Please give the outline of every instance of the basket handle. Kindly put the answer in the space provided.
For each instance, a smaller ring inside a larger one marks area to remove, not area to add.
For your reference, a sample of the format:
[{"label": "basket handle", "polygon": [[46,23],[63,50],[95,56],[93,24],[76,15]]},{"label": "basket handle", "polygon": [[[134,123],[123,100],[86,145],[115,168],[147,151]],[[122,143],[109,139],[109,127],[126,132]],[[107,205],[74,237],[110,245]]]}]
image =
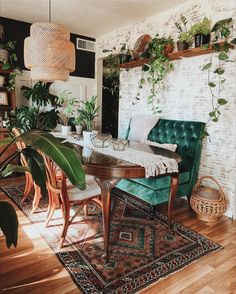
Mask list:
[{"label": "basket handle", "polygon": [[218,200],[223,200],[225,199],[225,195],[221,187],[218,182],[214,177],[210,176],[201,176],[203,177],[199,178],[196,184],[196,186],[200,185],[202,181],[202,180],[206,179],[210,180],[216,184],[219,189],[220,193],[221,191],[220,195],[220,199]]}]

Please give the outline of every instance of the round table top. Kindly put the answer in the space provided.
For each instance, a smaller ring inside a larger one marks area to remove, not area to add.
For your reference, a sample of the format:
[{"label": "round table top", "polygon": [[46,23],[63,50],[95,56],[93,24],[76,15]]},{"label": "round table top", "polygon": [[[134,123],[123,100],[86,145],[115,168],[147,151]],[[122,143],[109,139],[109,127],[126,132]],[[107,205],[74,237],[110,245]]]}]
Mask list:
[{"label": "round table top", "polygon": [[[82,156],[82,160],[84,168],[86,173],[102,178],[140,178],[145,177],[145,169],[141,166],[122,160],[106,155],[100,153],[87,148],[86,149],[78,145],[74,145],[75,147]],[[153,154],[159,155],[175,159],[177,162],[181,162],[181,157],[177,153],[161,148],[148,145],[143,143],[139,143],[130,141],[128,146],[135,149],[147,152]]]}]

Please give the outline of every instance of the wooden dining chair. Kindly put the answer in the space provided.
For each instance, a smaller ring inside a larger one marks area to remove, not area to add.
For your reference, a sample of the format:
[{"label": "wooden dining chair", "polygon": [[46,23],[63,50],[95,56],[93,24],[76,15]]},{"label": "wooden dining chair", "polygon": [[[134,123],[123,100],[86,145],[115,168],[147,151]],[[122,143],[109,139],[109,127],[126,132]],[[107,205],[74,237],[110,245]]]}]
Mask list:
[{"label": "wooden dining chair", "polygon": [[[36,184],[34,181],[30,172],[25,172],[25,186],[22,199],[21,202],[23,203],[25,200],[29,195],[33,188],[34,186],[34,195],[32,203],[32,208],[31,213],[34,213],[36,210],[39,204],[40,199],[42,196],[40,187],[36,185]],[[26,159],[24,155],[21,152],[20,157],[20,161],[23,167],[28,167],[28,164]],[[16,143],[18,149],[21,151],[25,148],[26,148],[26,144],[24,142],[18,141]],[[17,137],[21,135],[20,129],[14,128],[12,130],[13,135]]]},{"label": "wooden dining chair", "polygon": [[[46,221],[46,227],[49,223],[57,206],[61,206],[62,211],[64,220],[63,228],[59,245],[59,248],[62,248],[67,234],[68,228],[75,218],[84,207],[87,212],[87,206],[90,201],[94,202],[101,207],[101,202],[100,200],[101,192],[100,188],[91,175],[86,175],[86,190],[81,190],[77,188],[70,184],[68,180],[61,170],[61,178],[58,177],[58,169],[54,163],[54,162],[44,155],[46,165],[47,177],[47,186],[49,197],[49,210],[48,217]],[[70,216],[70,208],[74,205],[79,205],[72,216]]]}]

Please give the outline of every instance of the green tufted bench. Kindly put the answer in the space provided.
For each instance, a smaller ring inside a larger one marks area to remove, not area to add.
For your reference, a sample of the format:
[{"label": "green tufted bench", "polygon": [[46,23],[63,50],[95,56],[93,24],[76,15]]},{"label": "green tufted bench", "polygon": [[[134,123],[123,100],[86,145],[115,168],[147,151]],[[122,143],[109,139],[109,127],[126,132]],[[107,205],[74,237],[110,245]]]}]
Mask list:
[{"label": "green tufted bench", "polygon": [[[155,126],[150,132],[148,136],[148,140],[160,143],[164,143],[177,144],[177,148],[176,152],[181,156],[182,160],[179,164],[179,182],[176,197],[185,196],[190,197],[193,187],[197,181],[201,152],[201,147],[202,147],[200,138],[206,123],[193,121],[180,121],[176,120],[160,119]],[[133,195],[149,203],[151,211],[155,211],[155,205],[160,204],[169,200],[171,177],[169,176],[162,176],[157,178],[151,178],[127,179],[123,179],[118,183],[116,187]],[[129,128],[127,132],[127,138],[129,133]]]}]

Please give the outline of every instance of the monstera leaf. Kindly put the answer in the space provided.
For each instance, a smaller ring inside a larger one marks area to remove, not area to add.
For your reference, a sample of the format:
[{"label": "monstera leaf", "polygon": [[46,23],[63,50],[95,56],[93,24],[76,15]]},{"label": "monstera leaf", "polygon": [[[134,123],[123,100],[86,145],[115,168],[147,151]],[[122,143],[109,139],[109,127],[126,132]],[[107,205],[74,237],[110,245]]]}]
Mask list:
[{"label": "monstera leaf", "polygon": [[7,202],[3,201],[0,201],[0,228],[5,236],[6,238],[6,244],[9,249],[13,244],[16,248],[17,245],[18,229],[18,221],[16,213],[12,205]]},{"label": "monstera leaf", "polygon": [[45,154],[51,159],[62,169],[69,180],[72,184],[82,190],[86,187],[85,181],[85,177],[83,169],[81,164],[81,160],[79,154],[72,147],[70,148],[68,144],[66,145],[62,144],[59,140],[50,134],[44,131],[40,130],[31,130],[17,137],[17,141],[22,141]]}]

